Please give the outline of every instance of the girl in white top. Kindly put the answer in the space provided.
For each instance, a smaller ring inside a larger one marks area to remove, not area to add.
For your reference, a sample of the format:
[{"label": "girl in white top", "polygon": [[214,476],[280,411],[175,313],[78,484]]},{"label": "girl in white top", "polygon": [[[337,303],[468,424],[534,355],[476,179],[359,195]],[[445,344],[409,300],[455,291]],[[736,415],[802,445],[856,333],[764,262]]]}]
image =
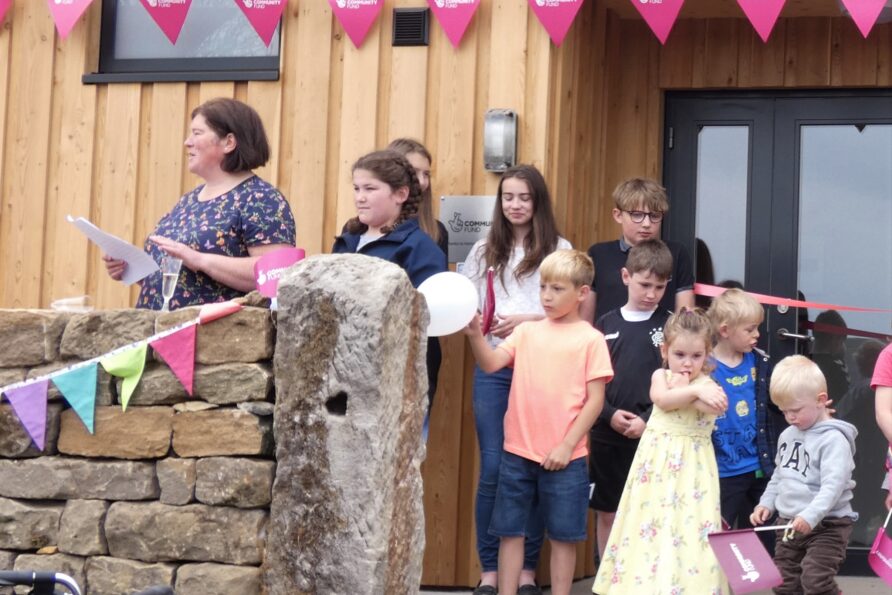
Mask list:
[{"label": "girl in white top", "polygon": [[[461,270],[477,286],[481,310],[486,292],[486,272],[491,266],[494,271],[495,315],[488,341],[494,346],[500,343],[522,322],[545,318],[539,297],[539,265],[546,256],[557,249],[571,248],[570,243],[559,236],[546,183],[540,172],[532,165],[519,165],[506,170],[499,184],[492,226],[486,239],[477,242],[472,248]],[[480,473],[475,510],[478,552],[482,569],[480,584],[474,591],[474,595],[495,595],[497,591],[497,575],[499,539],[487,534],[494,504],[504,438],[503,424],[513,372],[510,367],[489,375],[475,367],[473,401],[477,434],[481,457]],[[526,529],[525,556],[518,594],[533,595],[542,593],[535,584],[535,573],[544,532],[542,520],[534,511]]]}]

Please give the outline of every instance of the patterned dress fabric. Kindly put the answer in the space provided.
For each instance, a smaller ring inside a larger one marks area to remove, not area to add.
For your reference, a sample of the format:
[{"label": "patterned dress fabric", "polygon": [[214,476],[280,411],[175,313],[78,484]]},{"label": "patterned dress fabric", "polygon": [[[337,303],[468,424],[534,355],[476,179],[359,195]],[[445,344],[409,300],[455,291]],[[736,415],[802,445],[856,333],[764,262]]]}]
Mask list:
[{"label": "patterned dress fabric", "polygon": [[[202,184],[182,197],[170,212],[163,216],[151,235],[160,235],[188,245],[197,251],[233,257],[248,257],[248,247],[273,244],[294,245],[296,233],[294,220],[289,204],[277,189],[257,176],[252,176],[221,196],[203,202],[198,199]],[[190,270],[184,266],[181,271],[175,292],[170,303],[171,310],[187,306],[225,301],[244,295],[242,291],[221,284],[204,274]],[[159,270],[143,280],[136,307],[159,310],[164,302],[161,291],[162,276]],[[159,264],[163,255],[157,245],[147,239],[144,248]]]},{"label": "patterned dress fabric", "polygon": [[[727,583],[707,540],[708,533],[721,530],[718,472],[711,437],[716,416],[702,413],[690,406],[666,412],[655,405],[636,453],[623,493],[604,556],[592,592],[603,595],[724,595],[728,593]],[[706,374],[694,379],[693,384],[712,382]]]}]

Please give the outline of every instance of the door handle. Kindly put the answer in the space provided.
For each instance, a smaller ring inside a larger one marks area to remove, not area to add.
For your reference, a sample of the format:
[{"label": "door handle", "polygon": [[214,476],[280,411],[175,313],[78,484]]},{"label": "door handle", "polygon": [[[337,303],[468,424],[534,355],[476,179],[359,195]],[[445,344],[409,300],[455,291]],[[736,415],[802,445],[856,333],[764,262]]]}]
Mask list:
[{"label": "door handle", "polygon": [[777,332],[777,336],[782,340],[794,339],[796,340],[813,341],[814,337],[813,336],[794,333],[789,332],[787,328],[780,328]]}]

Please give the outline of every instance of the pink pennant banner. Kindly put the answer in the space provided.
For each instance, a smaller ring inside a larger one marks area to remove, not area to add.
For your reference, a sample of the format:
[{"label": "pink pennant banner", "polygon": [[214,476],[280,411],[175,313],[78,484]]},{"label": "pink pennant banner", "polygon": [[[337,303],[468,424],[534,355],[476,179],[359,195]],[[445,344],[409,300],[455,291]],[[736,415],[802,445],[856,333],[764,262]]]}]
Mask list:
[{"label": "pink pennant banner", "polygon": [[0,0],[0,22],[1,24],[5,16],[11,5],[12,0]]},{"label": "pink pennant banner", "polygon": [[246,16],[254,29],[268,48],[270,44],[286,4],[286,0],[235,0],[235,2]]},{"label": "pink pennant banner", "polygon": [[234,313],[244,308],[241,304],[231,301],[217,303],[207,304],[200,307],[199,314],[199,324],[205,324]]},{"label": "pink pennant banner", "polygon": [[843,4],[862,34],[865,39],[872,29],[886,3],[886,0],[842,0]]},{"label": "pink pennant banner", "polygon": [[190,396],[193,396],[194,364],[195,358],[196,324],[192,324],[172,334],[164,336],[154,341],[148,343],[170,368]]},{"label": "pink pennant banner", "polygon": [[768,589],[782,584],[783,580],[775,564],[753,529],[726,531],[708,534],[708,541],[733,591],[737,595]]},{"label": "pink pennant banner", "polygon": [[443,29],[447,37],[455,48],[459,46],[464,34],[474,15],[479,5],[479,0],[427,0],[431,10]]},{"label": "pink pennant banner", "polygon": [[739,4],[756,31],[764,42],[767,43],[769,37],[784,6],[786,0],[738,0]]},{"label": "pink pennant banner", "polygon": [[652,31],[662,44],[664,45],[672,29],[685,0],[630,0],[646,22]]},{"label": "pink pennant banner", "polygon": [[528,0],[530,6],[540,22],[548,33],[553,43],[558,46],[561,44],[582,5],[583,0]]},{"label": "pink pennant banner", "polygon": [[[47,0],[50,12],[56,25],[60,38],[65,39],[68,35],[77,21],[89,6],[93,0]],[[1,6],[0,8],[0,20],[5,11]],[[7,2],[7,8],[10,3],[11,2]]]},{"label": "pink pennant banner", "polygon": [[177,40],[187,16],[192,0],[139,0],[159,27],[165,34],[172,44],[176,44]]},{"label": "pink pennant banner", "polygon": [[265,254],[255,262],[254,269],[256,287],[263,296],[270,297],[276,297],[279,280],[282,274],[292,265],[305,258],[305,251],[299,248],[287,247]]},{"label": "pink pennant banner", "polygon": [[3,393],[12,406],[19,420],[35,444],[40,450],[44,450],[45,444],[47,401],[47,395],[49,380],[43,380],[12,389],[8,389]]},{"label": "pink pennant banner", "polygon": [[328,0],[331,8],[356,48],[360,48],[372,25],[378,16],[383,6],[383,0]]}]

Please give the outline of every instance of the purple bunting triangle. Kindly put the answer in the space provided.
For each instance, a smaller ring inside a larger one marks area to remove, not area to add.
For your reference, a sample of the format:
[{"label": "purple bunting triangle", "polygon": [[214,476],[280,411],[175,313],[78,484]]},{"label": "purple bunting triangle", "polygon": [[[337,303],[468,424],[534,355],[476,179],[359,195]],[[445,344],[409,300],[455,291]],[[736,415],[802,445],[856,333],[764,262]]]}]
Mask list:
[{"label": "purple bunting triangle", "polygon": [[75,369],[52,377],[52,381],[62,394],[90,433],[94,434],[94,418],[97,382],[97,363]]},{"label": "purple bunting triangle", "polygon": [[5,396],[12,406],[19,420],[35,444],[40,450],[44,450],[45,444],[48,380],[42,380],[17,388],[4,391]]}]

